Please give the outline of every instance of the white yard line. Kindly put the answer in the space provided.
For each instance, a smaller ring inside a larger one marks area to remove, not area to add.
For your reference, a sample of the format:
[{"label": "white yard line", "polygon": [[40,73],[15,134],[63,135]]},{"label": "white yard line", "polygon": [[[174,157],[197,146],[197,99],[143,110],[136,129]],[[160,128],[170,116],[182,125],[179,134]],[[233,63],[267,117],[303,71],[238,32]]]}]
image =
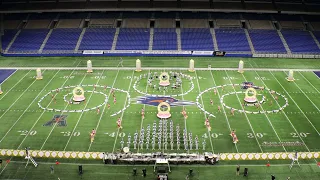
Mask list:
[{"label": "white yard line", "polygon": [[[211,134],[208,128],[207,130],[209,137],[210,142],[212,151],[214,153],[213,145],[211,137]],[[197,72],[198,71],[195,71],[196,79],[199,92],[201,92],[201,91],[198,79]],[[202,104],[202,107],[205,108],[204,106],[204,102],[203,101],[202,96],[200,96]],[[206,113],[204,113],[205,119],[207,119],[207,117]]]},{"label": "white yard line", "polygon": [[[98,122],[96,127],[95,130],[97,132],[99,126],[101,121],[104,114],[104,112],[108,103],[106,103],[103,109]],[[111,87],[113,88],[117,79],[120,69],[117,71],[117,73],[114,79],[113,83]],[[90,151],[93,141],[92,143],[91,141],[88,149],[88,153]],[[109,93],[107,99],[108,97],[108,102],[111,94],[111,90],[113,89],[110,89]]]},{"label": "white yard line", "polygon": [[[40,150],[42,150],[47,141],[51,135],[57,124],[58,123],[55,123],[48,135],[41,147]],[[69,102],[65,107],[62,112],[61,115],[65,114],[64,113],[63,111],[66,110],[69,105]],[[87,75],[86,73],[83,78],[79,84],[81,84]],[[72,98],[71,96],[70,100]]]},{"label": "white yard line", "polygon": [[0,83],[0,85],[1,85],[5,82],[13,75],[19,70],[15,69],[16,70],[5,79]]},{"label": "white yard line", "polygon": [[[263,153],[263,151],[260,144],[258,140],[255,132],[246,113],[242,113],[244,114],[251,129],[258,145],[262,153]],[[244,109],[239,98],[238,94],[236,94],[236,96],[240,105],[242,108],[243,111]],[[228,73],[227,72],[226,70],[225,72],[231,84],[233,84],[230,78],[229,77]],[[235,88],[233,87],[234,92],[236,92]]]},{"label": "white yard line", "polygon": [[[67,147],[70,142],[72,137],[73,137],[72,134],[74,134],[75,131],[84,113],[84,112],[85,111],[81,112],[80,117],[79,117],[77,122],[72,131],[71,135],[70,135],[68,140],[65,146],[63,151],[65,151]],[[93,90],[89,97],[87,102],[86,103],[85,107],[82,109],[86,109],[86,108],[88,105],[90,101],[93,94],[94,90]],[[95,84],[99,84],[100,80],[102,79],[101,76],[103,75],[104,71],[103,69],[103,71],[100,76],[100,77]]]},{"label": "white yard line", "polygon": [[[217,89],[217,93],[219,98],[219,103],[220,103],[222,108],[227,122],[230,132],[232,131],[232,129],[230,125],[229,120],[224,107],[221,103],[220,100],[221,97],[219,92]],[[211,76],[214,83],[214,86],[217,86],[215,80],[213,76],[212,71],[210,71]],[[238,148],[236,143],[234,143],[237,153],[239,153]]]},{"label": "white yard line", "polygon": [[[30,69],[28,73],[27,73],[14,85],[3,95],[1,96],[0,100],[2,100],[10,91],[24,79],[29,73],[30,72],[32,71]],[[3,82],[4,84],[4,80],[1,84],[1,86]],[[7,77],[6,81],[8,79]]]},{"label": "white yard line", "polygon": [[[118,128],[115,139],[113,147],[112,154],[114,153],[115,148],[117,140],[117,138],[119,134],[120,128]],[[133,76],[135,71],[133,70],[130,83],[129,85],[128,92],[130,91],[131,85],[133,80]],[[121,123],[123,123],[123,118],[122,120],[124,113],[124,111],[123,111],[120,118],[121,119]],[[124,107],[126,107],[127,102],[128,98],[126,95],[126,101],[125,99]]]},{"label": "white yard line", "polygon": [[[307,150],[310,152],[309,148],[308,147],[300,135],[295,127],[292,123],[290,119],[288,117],[284,111],[281,111],[282,113],[286,118],[294,130],[297,134],[299,138],[304,144]],[[272,92],[268,91],[271,96],[275,101],[280,109],[280,107],[281,107],[279,103],[271,93]],[[267,86],[260,76],[257,72],[258,71],[255,71],[257,75],[260,79],[262,83],[263,83],[266,88]]]},{"label": "white yard line", "polygon": [[[268,113],[264,113],[264,114],[273,130],[277,137],[280,143],[281,141],[282,143],[282,141],[274,127],[269,118],[267,114]],[[244,75],[242,74],[243,77],[246,82],[248,82]],[[260,108],[264,111],[265,111],[262,105],[260,105]],[[282,146],[285,151],[286,152],[287,152],[286,148],[282,145]]]},{"label": "white yard line", "polygon": [[[148,73],[146,87],[145,91],[147,94],[148,86],[148,82],[150,71],[149,69]],[[141,118],[140,130],[139,130],[141,133],[142,125],[143,127],[144,118]],[[139,153],[140,148],[140,144],[138,147],[137,153]],[[143,108],[145,110],[146,105],[144,103]],[[141,135],[140,133],[139,139],[138,143],[139,142],[140,142]]]},{"label": "white yard line", "polygon": [[[320,92],[308,79],[307,79],[300,71],[299,74],[312,86],[319,94]],[[313,74],[314,74],[314,73],[313,72]],[[317,77],[318,77],[318,76],[317,75]]]},{"label": "white yard line", "polygon": [[318,130],[316,128],[312,123],[310,120],[298,105],[295,101],[286,90],[274,75],[270,70],[270,72],[271,74],[278,83],[287,94],[294,103],[298,108],[300,111],[308,121],[314,129],[318,134],[320,137],[320,134]]},{"label": "white yard line", "polygon": [[[21,118],[24,113],[29,109],[32,104],[40,94],[37,95],[37,96],[29,105],[24,111],[22,114],[15,122],[6,133],[1,139],[0,142],[0,144],[3,140],[12,129],[18,122]],[[10,109],[24,94],[37,80],[34,80],[23,92],[14,102],[4,113],[4,115],[3,113],[0,117],[0,120]],[[44,89],[43,87],[42,92]],[[54,77],[56,75],[55,73]],[[46,87],[48,85],[47,83]]]},{"label": "white yard line", "polygon": [[[22,145],[24,141],[25,141],[29,134],[33,129],[41,118],[46,111],[47,110],[43,110],[41,114],[33,125],[30,129],[27,134],[24,138],[20,144],[17,149],[19,149]],[[65,82],[61,85],[61,88],[64,87],[65,83],[71,78],[66,78]],[[46,108],[48,108],[53,101],[53,97],[48,104]],[[70,77],[73,73],[75,71],[72,71],[68,77]],[[54,97],[56,96],[55,94]]]}]

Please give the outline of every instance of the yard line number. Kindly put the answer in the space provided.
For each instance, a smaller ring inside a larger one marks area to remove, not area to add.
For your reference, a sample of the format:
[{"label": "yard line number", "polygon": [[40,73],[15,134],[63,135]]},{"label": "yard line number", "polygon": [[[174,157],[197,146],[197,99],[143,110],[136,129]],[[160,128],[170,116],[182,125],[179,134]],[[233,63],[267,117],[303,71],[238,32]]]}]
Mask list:
[{"label": "yard line number", "polygon": [[[107,134],[111,137],[115,137],[116,136],[116,132],[111,132],[113,133],[104,133]],[[123,136],[124,138],[126,134],[123,132],[121,132],[117,135],[122,138]]]},{"label": "yard line number", "polygon": [[233,80],[237,78],[234,77],[231,76],[227,77],[223,77],[224,80],[230,80],[228,79]]},{"label": "yard line number", "polygon": [[27,130],[21,130],[17,132],[21,133],[19,134],[22,136],[30,135],[33,136],[37,134],[37,131],[30,131],[30,132]]},{"label": "yard line number", "polygon": [[299,133],[293,132],[289,134],[293,137],[297,137],[298,139],[299,135],[301,137],[307,137],[310,133],[301,132]]},{"label": "yard line number", "polygon": [[[211,133],[211,137],[213,138],[217,138],[221,135],[222,135],[224,134],[215,133]],[[207,133],[206,133],[202,135],[202,138],[208,138],[209,136],[208,137]]]},{"label": "yard line number", "polygon": [[266,80],[270,80],[265,77],[255,77],[255,80],[264,80],[262,81]]},{"label": "yard line number", "polygon": [[60,132],[64,135],[62,136],[80,136],[81,133],[79,132],[73,132],[73,133],[69,131],[65,132]]},{"label": "yard line number", "polygon": [[256,134],[254,137],[254,133],[247,133],[247,137],[250,138],[254,138],[256,135],[256,137],[261,138],[265,137],[263,136],[267,134],[263,133],[256,133]]}]

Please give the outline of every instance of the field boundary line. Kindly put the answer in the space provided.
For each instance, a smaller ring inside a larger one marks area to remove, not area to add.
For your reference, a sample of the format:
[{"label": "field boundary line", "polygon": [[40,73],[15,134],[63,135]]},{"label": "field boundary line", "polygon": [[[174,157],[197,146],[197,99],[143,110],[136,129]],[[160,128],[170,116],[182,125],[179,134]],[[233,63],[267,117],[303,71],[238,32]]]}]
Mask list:
[{"label": "field boundary line", "polygon": [[[243,113],[246,118],[249,125],[252,131],[258,145],[262,153],[263,153],[263,151],[260,144],[258,139],[257,138],[256,134],[252,126],[248,117],[246,113]],[[238,94],[236,94],[236,96],[240,105],[242,108],[243,111],[244,109],[244,107],[243,107],[239,98]],[[226,70],[225,72],[228,78],[230,83],[233,84]],[[233,87],[234,92],[236,92],[235,88]]]},{"label": "field boundary line", "polygon": [[[279,142],[283,142],[279,136],[273,125],[270,120],[270,119],[267,114],[268,113],[264,113],[264,114],[272,128],[279,141]],[[242,76],[246,82],[248,82],[244,75],[243,74],[242,72],[241,74]],[[260,108],[264,111],[265,111],[262,105],[260,105]],[[286,152],[287,152],[286,148],[282,145],[282,146],[285,151]]]},{"label": "field boundary line", "polygon": [[[217,93],[219,98],[219,102],[223,110],[225,117],[226,120],[229,128],[230,132],[232,131],[230,124],[229,119],[226,113],[224,106],[221,104],[220,99],[221,97],[219,92],[217,89]],[[215,80],[213,76],[212,71],[210,71],[211,76],[215,87],[216,85],[217,87]],[[234,143],[236,149],[239,154],[239,151],[236,143]]]},{"label": "field boundary line", "polygon": [[[71,140],[76,129],[81,120],[82,117],[85,112],[83,112],[85,111],[81,112],[80,117],[79,117],[77,122],[73,129],[65,146],[63,151],[65,151],[70,141]],[[95,87],[93,87],[94,89],[91,93],[88,99],[88,101],[86,101],[85,107],[82,109],[86,109],[86,108],[88,105],[94,93],[95,89]],[[95,84],[99,84],[99,83],[102,78],[101,78],[105,71],[106,70],[103,70],[100,76],[100,77]]]},{"label": "field boundary line", "polygon": [[[108,103],[106,103],[101,113],[99,120],[95,129],[96,133],[99,126],[103,115],[105,110]],[[115,78],[114,79],[113,83],[111,87],[112,87],[110,90],[107,98],[108,100],[109,101],[112,89],[113,89],[116,81],[118,77],[118,75],[120,71],[119,69],[118,71]],[[88,149],[88,153],[90,151],[93,141],[92,143],[91,141]]]},{"label": "field boundary line", "polygon": [[[20,147],[28,136],[30,132],[31,132],[38,122],[43,115],[46,111],[47,110],[43,110],[42,112],[36,121],[30,129],[27,134],[18,147],[19,149]],[[67,78],[64,83],[59,87],[63,87],[65,83],[70,79],[68,78]],[[49,106],[53,101],[53,100],[52,98],[47,106],[48,108]],[[70,77],[73,73],[75,71],[72,71],[68,77]],[[56,96],[55,94],[54,97]]]},{"label": "field boundary line", "polygon": [[[213,145],[211,137],[211,134],[208,128],[207,129],[207,130],[209,137],[210,142],[212,151],[214,153]],[[201,92],[201,91],[198,78],[197,73],[197,71],[195,71],[196,79],[199,92]],[[205,108],[204,105],[203,99],[202,96],[200,97],[202,102],[202,107]],[[206,113],[204,113],[205,119],[207,119],[207,117]]]},{"label": "field boundary line", "polygon": [[308,121],[314,129],[318,134],[320,137],[320,133],[319,132],[310,120],[302,110],[296,102],[287,91],[279,81],[274,75],[270,70],[270,72],[271,74],[282,88],[294,103],[298,108],[300,111]]},{"label": "field boundary line", "polygon": [[[246,71],[287,71],[291,70],[296,71],[302,71],[309,72],[316,71],[320,71],[320,69],[297,69],[277,68],[245,68]],[[143,67],[142,70],[164,70],[162,69],[171,70],[186,70],[186,71],[190,68],[186,67]],[[87,67],[41,67],[42,70],[74,70],[72,69],[81,70],[87,70]],[[213,70],[223,70],[221,71],[229,70],[236,71],[239,69],[237,68],[194,68],[194,69],[199,71],[206,70],[204,71]],[[27,70],[35,70],[39,68],[37,67],[0,67],[0,71],[2,69],[8,69]],[[94,67],[91,69],[96,70],[119,70],[119,67]],[[122,70],[136,70],[136,68],[134,67],[121,67]]]},{"label": "field boundary line", "polygon": [[[30,69],[28,73],[27,73],[16,83],[3,95],[2,96],[0,99],[1,101],[15,86],[18,85],[31,71]],[[3,82],[4,84],[4,80],[1,84],[1,86]],[[7,77],[6,81],[8,79]]]},{"label": "field boundary line", "polygon": [[[1,139],[0,142],[1,143],[7,135],[17,123],[25,112],[26,112],[27,108],[28,110],[32,104],[35,100],[40,94],[40,92],[36,97],[29,105],[20,116],[14,123],[11,127]],[[11,105],[0,117],[0,120],[11,108],[27,91],[37,80],[35,79],[23,92]],[[43,87],[42,92],[44,89]],[[54,77],[56,74],[53,76]]]},{"label": "field boundary line", "polygon": [[[140,131],[139,142],[140,144],[141,137],[141,131],[143,124],[145,118],[141,118],[140,130],[138,131]],[[146,89],[145,88],[147,94],[148,88],[148,81],[150,77],[149,78],[150,72],[150,71],[149,69],[147,78]],[[137,153],[139,153],[140,147],[140,145],[139,143]],[[145,112],[145,108],[146,106],[144,103],[143,108]]]},{"label": "field boundary line", "polygon": [[[117,139],[119,135],[120,128],[118,128],[115,139],[113,147],[112,154],[114,153],[115,148],[117,140]],[[130,90],[133,79],[135,70],[134,72],[134,69],[131,76],[131,80],[128,88],[128,93]],[[120,119],[121,119],[121,125],[123,122],[123,118],[122,120],[124,113],[124,111],[122,111]],[[128,96],[127,94],[126,99],[124,104],[124,108],[126,105],[128,100]]]},{"label": "field boundary line", "polygon": [[[319,94],[320,92],[308,79],[307,79],[300,71],[299,74],[312,86]],[[314,73],[313,72],[313,74],[314,74]],[[318,76],[317,75],[317,77],[318,77]]]},{"label": "field boundary line", "polygon": [[[295,127],[292,123],[288,116],[287,115],[283,110],[282,113],[286,118],[294,130],[297,134],[299,138],[304,144],[308,151],[310,152],[310,150],[300,135]],[[274,95],[273,97],[270,91],[268,91],[269,93],[270,94],[277,104],[279,108],[281,107],[278,101],[276,99],[275,101]],[[263,83],[266,88],[267,86],[264,81],[260,78],[261,82]],[[257,72],[255,73],[259,76],[257,77],[261,77]]]}]

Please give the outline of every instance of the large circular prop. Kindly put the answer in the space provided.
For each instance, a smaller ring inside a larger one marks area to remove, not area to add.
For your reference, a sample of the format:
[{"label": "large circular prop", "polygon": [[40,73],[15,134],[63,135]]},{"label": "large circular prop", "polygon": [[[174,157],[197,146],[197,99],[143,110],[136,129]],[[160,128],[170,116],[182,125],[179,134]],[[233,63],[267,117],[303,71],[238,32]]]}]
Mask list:
[{"label": "large circular prop", "polygon": [[169,74],[166,72],[162,72],[160,75],[159,81],[160,79],[159,85],[161,86],[165,86],[163,87],[168,86],[170,85],[169,78]]},{"label": "large circular prop", "polygon": [[[161,102],[158,106],[158,112],[157,117],[161,119],[166,119],[171,117],[170,110],[170,106],[169,104],[165,102]],[[163,110],[163,107],[167,108],[165,109],[167,110]]]},{"label": "large circular prop", "polygon": [[257,102],[257,96],[256,98],[257,93],[255,89],[253,88],[248,88],[245,92],[245,96],[244,101],[250,103],[252,103]]},{"label": "large circular prop", "polygon": [[85,92],[83,88],[78,86],[79,87],[75,87],[73,90],[73,101],[78,102],[84,101],[85,99],[84,92]]}]

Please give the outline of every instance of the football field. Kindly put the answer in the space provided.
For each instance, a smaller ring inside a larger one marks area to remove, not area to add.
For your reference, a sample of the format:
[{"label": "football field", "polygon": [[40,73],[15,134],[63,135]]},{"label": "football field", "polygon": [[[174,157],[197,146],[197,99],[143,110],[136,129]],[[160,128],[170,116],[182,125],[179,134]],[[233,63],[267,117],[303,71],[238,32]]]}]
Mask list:
[{"label": "football field", "polygon": [[[145,69],[141,72],[137,72],[132,68],[123,67],[94,69],[93,73],[87,73],[85,69],[77,68],[86,61],[78,61],[70,69],[57,67],[42,70],[43,80],[36,80],[36,71],[28,69],[18,69],[8,66],[13,72],[5,78],[1,84],[1,88],[3,92],[0,96],[0,149],[21,150],[29,146],[31,150],[50,151],[97,152],[120,153],[122,147],[129,147],[132,153],[150,153],[154,152],[177,153],[202,153],[206,152],[223,153],[260,153],[283,152],[320,152],[319,138],[320,134],[320,80],[315,72],[307,69],[294,72],[295,81],[287,82],[288,71],[278,70],[271,68],[247,70],[242,74],[233,69],[228,70],[223,68],[197,70],[193,73],[179,67],[169,69],[167,64],[160,67]],[[162,102],[169,102],[171,118],[164,122],[157,117],[158,105]],[[176,87],[158,88],[162,72],[168,72],[170,84],[174,84],[178,77],[181,81],[181,85]],[[252,105],[244,103],[247,87],[254,87],[260,105]],[[73,90],[79,86],[83,88],[86,100],[78,104],[71,101],[74,97]],[[234,143],[230,133],[234,129],[239,142]],[[93,129],[97,130],[94,141],[90,142],[90,133]],[[188,149],[183,145],[184,130],[188,139]],[[122,121],[122,130],[116,126],[118,118]],[[211,131],[205,124],[205,119],[209,120]],[[137,146],[132,142],[137,132]],[[232,68],[237,68],[238,60],[233,62]],[[184,118],[182,112],[184,108],[188,117]],[[163,129],[167,131],[168,137],[164,136]],[[314,159],[306,162],[316,164]],[[141,114],[143,108],[145,113],[144,119]],[[319,171],[313,177],[319,177]],[[153,135],[156,140],[152,143]]]}]

